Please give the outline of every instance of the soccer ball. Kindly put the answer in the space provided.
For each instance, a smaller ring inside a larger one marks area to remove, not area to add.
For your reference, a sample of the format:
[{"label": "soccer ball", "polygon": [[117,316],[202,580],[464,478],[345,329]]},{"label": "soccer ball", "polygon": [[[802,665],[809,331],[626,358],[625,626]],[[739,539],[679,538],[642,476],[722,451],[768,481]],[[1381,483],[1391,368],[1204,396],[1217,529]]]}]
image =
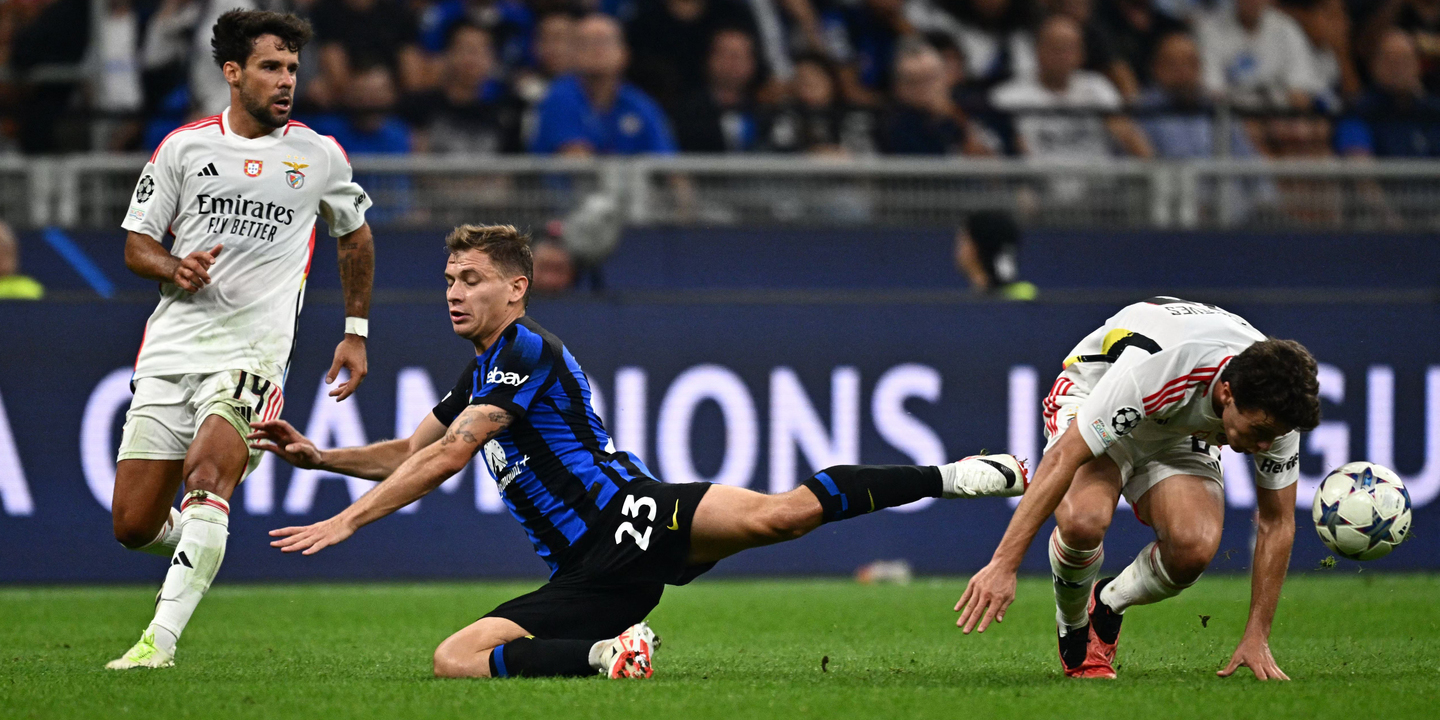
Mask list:
[{"label": "soccer ball", "polygon": [[1384,556],[1406,539],[1411,523],[1411,500],[1402,482],[1394,472],[1387,468],[1370,462],[1359,461],[1346,464],[1330,473],[1320,484],[1315,495],[1312,512],[1316,530],[1325,545],[1339,555],[1354,560],[1371,560]]}]

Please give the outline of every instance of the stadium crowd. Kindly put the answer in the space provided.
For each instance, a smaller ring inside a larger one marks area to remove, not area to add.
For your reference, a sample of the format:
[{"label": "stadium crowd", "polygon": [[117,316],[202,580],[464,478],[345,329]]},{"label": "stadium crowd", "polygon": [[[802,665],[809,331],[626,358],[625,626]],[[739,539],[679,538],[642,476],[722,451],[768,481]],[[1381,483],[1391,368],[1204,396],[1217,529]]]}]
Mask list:
[{"label": "stadium crowd", "polygon": [[[694,152],[1068,157],[1430,157],[1440,148],[1440,0],[8,0],[0,7],[0,151],[35,153],[152,149],[174,126],[225,108],[230,94],[208,53],[210,27],[221,12],[239,6],[294,11],[310,19],[317,37],[304,55],[295,118],[336,137],[350,153],[530,153],[576,155]],[[1221,105],[1238,120],[1219,121]]]}]

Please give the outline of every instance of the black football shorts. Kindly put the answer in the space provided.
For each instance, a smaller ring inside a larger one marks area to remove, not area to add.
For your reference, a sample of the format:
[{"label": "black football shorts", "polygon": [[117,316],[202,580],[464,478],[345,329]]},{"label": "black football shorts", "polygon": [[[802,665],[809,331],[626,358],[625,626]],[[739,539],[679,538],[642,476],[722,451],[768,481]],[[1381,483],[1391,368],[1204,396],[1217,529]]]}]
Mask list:
[{"label": "black football shorts", "polygon": [[485,615],[511,620],[537,638],[603,639],[619,635],[625,629],[643,620],[660,600],[665,584],[683,585],[712,568],[715,564],[689,565],[691,523],[697,506],[709,488],[709,483],[668,484],[646,479],[627,484],[609,503],[581,543],[567,551],[549,582],[535,591],[510,600]]}]

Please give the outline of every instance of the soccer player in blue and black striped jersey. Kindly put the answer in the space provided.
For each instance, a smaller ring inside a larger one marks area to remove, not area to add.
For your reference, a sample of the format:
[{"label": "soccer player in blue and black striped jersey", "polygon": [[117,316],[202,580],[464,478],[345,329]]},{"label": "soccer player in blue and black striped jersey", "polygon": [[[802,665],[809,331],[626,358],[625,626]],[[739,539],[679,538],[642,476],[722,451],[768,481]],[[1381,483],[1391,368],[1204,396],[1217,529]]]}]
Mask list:
[{"label": "soccer player in blue and black striped jersey", "polygon": [[836,466],[820,471],[791,492],[769,495],[725,485],[661,483],[635,455],[615,449],[591,402],[591,391],[581,367],[563,343],[525,314],[533,265],[528,238],[509,226],[463,226],[448,235],[447,296],[453,330],[474,343],[476,354],[453,388],[409,438],[323,452],[282,420],[254,423],[251,442],[302,468],[317,468],[383,482],[337,516],[313,525],[272,531],[276,548],[312,554],[346,539],[359,527],[384,517],[430,492],[483,451],[506,504],[552,572],[549,582],[537,590],[505,603],[444,641],[434,652],[434,674],[444,677],[570,676],[650,677],[658,639],[643,620],[658,603],[665,584],[685,584],[722,559],[745,549],[798,538],[823,524],[930,497],[1014,496],[1024,492],[1025,468],[1010,455],[976,456],[943,466]]}]

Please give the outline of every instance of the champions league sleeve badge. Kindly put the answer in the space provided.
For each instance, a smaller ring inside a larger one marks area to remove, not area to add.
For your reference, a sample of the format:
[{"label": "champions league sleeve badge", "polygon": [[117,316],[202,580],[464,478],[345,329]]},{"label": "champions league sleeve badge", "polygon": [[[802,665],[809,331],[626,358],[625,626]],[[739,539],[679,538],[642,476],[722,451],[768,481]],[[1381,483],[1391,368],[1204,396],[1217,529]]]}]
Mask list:
[{"label": "champions league sleeve badge", "polygon": [[301,171],[309,166],[302,162],[304,158],[295,158],[294,161],[284,161],[281,163],[289,168],[285,174],[285,179],[288,185],[293,189],[301,189],[305,181],[305,176]]}]

